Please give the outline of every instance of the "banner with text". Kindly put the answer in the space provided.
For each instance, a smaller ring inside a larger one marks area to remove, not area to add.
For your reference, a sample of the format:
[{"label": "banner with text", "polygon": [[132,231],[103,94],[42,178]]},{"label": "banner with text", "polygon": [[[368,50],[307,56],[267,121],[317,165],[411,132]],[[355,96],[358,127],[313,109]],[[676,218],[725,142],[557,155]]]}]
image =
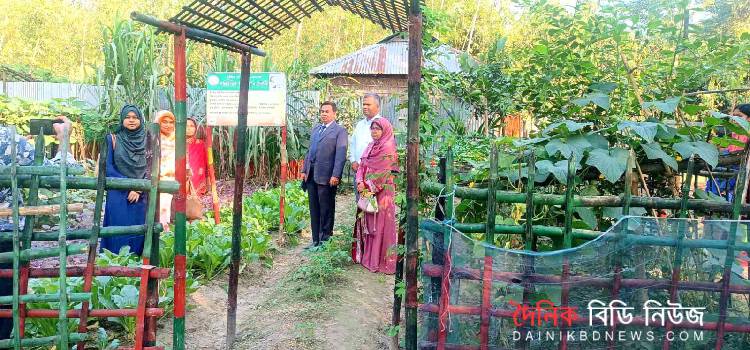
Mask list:
[{"label": "banner with text", "polygon": [[[247,126],[283,126],[286,122],[286,111],[287,85],[285,73],[267,73],[251,73],[248,100],[248,113]],[[240,84],[240,73],[230,72],[208,73],[207,80],[207,96],[206,115],[207,125],[214,126],[236,126],[238,122],[238,115]]]}]

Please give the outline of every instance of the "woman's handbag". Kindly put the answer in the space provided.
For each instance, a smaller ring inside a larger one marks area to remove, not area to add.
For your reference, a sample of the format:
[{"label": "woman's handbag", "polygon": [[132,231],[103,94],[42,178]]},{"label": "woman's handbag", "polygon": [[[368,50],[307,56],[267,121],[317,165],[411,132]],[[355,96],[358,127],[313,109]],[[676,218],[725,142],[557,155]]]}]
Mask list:
[{"label": "woman's handbag", "polygon": [[366,213],[378,213],[378,207],[377,200],[375,196],[371,194],[362,194],[358,200],[357,205],[359,209]]},{"label": "woman's handbag", "polygon": [[[188,192],[186,198],[186,204],[185,213],[187,221],[190,221],[204,218],[204,208],[199,196],[195,192],[192,185],[191,180],[186,179],[186,184]],[[171,204],[171,221],[174,222],[175,220],[176,208],[176,196],[173,196]]]},{"label": "woman's handbag", "polygon": [[187,185],[189,190],[186,201],[186,216],[187,220],[194,220],[201,219],[204,214],[204,208],[199,196],[196,194],[194,189],[190,180],[187,180]]}]

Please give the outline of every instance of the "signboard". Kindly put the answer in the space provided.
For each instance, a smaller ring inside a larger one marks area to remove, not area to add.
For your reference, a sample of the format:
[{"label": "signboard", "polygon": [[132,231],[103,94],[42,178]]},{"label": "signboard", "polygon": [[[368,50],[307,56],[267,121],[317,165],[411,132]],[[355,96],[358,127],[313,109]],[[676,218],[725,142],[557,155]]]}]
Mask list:
[{"label": "signboard", "polygon": [[[248,126],[286,126],[286,103],[287,93],[286,78],[284,73],[251,73],[248,101]],[[230,72],[226,73],[209,73],[207,77],[207,97],[206,114],[207,126],[236,126],[238,122],[239,93],[240,89],[240,73]]]}]

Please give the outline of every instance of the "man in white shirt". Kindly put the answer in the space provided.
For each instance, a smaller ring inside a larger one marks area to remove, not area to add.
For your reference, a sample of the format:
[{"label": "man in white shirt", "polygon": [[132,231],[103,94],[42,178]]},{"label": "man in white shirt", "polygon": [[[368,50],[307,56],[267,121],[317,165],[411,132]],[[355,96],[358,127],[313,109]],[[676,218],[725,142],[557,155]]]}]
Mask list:
[{"label": "man in white shirt", "polygon": [[352,168],[355,173],[358,169],[360,159],[365,149],[372,140],[370,129],[373,120],[381,117],[380,112],[380,96],[373,93],[367,93],[363,100],[363,113],[365,118],[359,121],[355,127],[350,142],[349,147],[350,151],[349,158]]}]

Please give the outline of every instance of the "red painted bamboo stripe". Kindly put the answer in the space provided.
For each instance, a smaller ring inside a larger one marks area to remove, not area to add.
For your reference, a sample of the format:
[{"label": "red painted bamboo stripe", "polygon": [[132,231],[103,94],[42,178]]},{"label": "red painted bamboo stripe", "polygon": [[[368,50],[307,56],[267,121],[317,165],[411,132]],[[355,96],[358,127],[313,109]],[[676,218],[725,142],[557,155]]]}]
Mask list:
[{"label": "red painted bamboo stripe", "polygon": [[175,255],[174,261],[175,263],[174,269],[175,273],[174,290],[174,318],[185,318],[185,299],[186,301],[185,285],[186,257],[183,255]]},{"label": "red painted bamboo stripe", "polygon": [[[471,345],[447,344],[446,343],[445,350],[479,350],[481,346]],[[419,345],[419,349],[424,350],[431,350],[437,348],[437,343],[428,341],[422,341]],[[500,348],[493,347],[489,347],[488,350],[495,350]]]},{"label": "red painted bamboo stripe", "polygon": [[[562,269],[561,284],[561,306],[566,307],[568,306],[569,299],[570,285],[569,281],[570,271],[570,263],[567,257],[565,257],[563,263]],[[560,344],[560,350],[567,350],[567,337],[562,337]],[[566,326],[562,326],[561,329],[566,330]]]},{"label": "red painted bamboo stripe", "polygon": [[[21,266],[20,273],[20,291],[21,295],[29,293],[28,292],[29,266],[30,265],[26,264]],[[20,318],[19,327],[19,334],[22,339],[25,335],[25,330],[26,308],[26,303],[19,303],[19,320]]]},{"label": "red painted bamboo stripe", "polygon": [[492,283],[492,256],[487,255],[484,259],[483,283],[482,298],[481,322],[480,329],[480,342],[482,350],[488,350],[489,338],[489,328],[490,318],[489,311],[492,307],[491,303]]},{"label": "red painted bamboo stripe", "polygon": [[144,345],[145,315],[148,286],[148,279],[150,266],[148,257],[143,257],[143,263],[140,284],[136,318],[135,339],[135,350],[142,350]]},{"label": "red painted bamboo stripe", "polygon": [[442,273],[441,290],[440,303],[439,307],[440,309],[438,315],[438,350],[444,350],[447,338],[448,322],[448,318],[450,303],[450,272],[452,263],[450,253],[450,246],[445,250],[444,263]]},{"label": "red painted bamboo stripe", "polygon": [[[95,276],[132,277],[140,277],[141,273],[141,268],[112,266],[113,267],[95,267],[93,274]],[[56,268],[30,268],[30,278],[59,278],[59,270]],[[149,274],[149,278],[162,279],[169,277],[171,270],[166,268],[153,268]],[[67,277],[80,277],[84,275],[85,271],[85,266],[75,266],[67,268]],[[12,278],[12,269],[0,269],[0,278]]]},{"label": "red painted bamboo stripe", "polygon": [[[449,307],[450,314],[471,315],[481,315],[481,306],[476,306],[453,305]],[[685,323],[674,326],[675,328],[682,329],[693,329],[714,331],[718,329],[718,322],[704,322],[703,326],[696,324]],[[750,324],[739,324],[725,323],[725,330],[729,332],[746,333],[750,333]],[[512,318],[516,310],[510,309],[492,308],[489,313],[494,317],[505,318]],[[439,313],[439,305],[431,304],[421,304],[419,308],[421,312]],[[579,314],[579,317],[571,323],[578,325],[589,325],[589,318]],[[633,318],[633,321],[628,325],[641,326],[645,326],[645,318],[639,316]],[[601,325],[600,320],[596,319],[594,324]],[[658,328],[662,327],[658,325],[647,327]],[[546,316],[546,312],[541,312],[542,317]]]},{"label": "red painted bamboo stripe", "polygon": [[[83,292],[90,292],[93,284],[93,276],[95,267],[96,251],[96,244],[90,244],[90,245],[87,263],[85,267],[83,276],[84,280]],[[88,315],[90,306],[88,301],[84,301],[82,304],[78,331],[81,333],[86,333],[87,329]],[[77,343],[77,350],[85,350],[85,342],[82,341]]]},{"label": "red painted bamboo stripe", "polygon": [[[621,288],[622,282],[622,266],[615,266],[614,276],[613,279],[611,293],[611,298],[615,299],[619,298],[619,293]],[[615,350],[615,345],[614,340],[610,339],[608,343],[608,350]],[[617,328],[616,321],[609,327],[611,332],[615,332]]]},{"label": "red painted bamboo stripe", "polygon": [[[135,317],[137,313],[137,309],[95,309],[89,311],[89,316],[98,318],[109,317]],[[59,311],[50,309],[31,309],[27,311],[27,318],[59,318]],[[146,316],[151,317],[160,317],[164,315],[164,310],[160,308],[146,308]],[[12,318],[12,310],[8,309],[0,309],[0,318]],[[80,310],[76,309],[77,310],[67,310],[67,318],[80,318]]]},{"label": "red painted bamboo stripe", "polygon": [[[632,279],[621,279],[621,288],[629,288],[668,289],[670,285],[670,280]],[[571,276],[568,281],[572,284],[580,284],[590,287],[610,288],[613,282],[612,278],[603,278],[584,276]],[[720,283],[714,282],[694,282],[681,281],[677,284],[679,290],[713,291],[718,292],[722,290]],[[477,280],[481,280],[481,270],[461,267],[452,267],[451,278],[458,279]],[[493,280],[520,284],[524,277],[523,273],[507,272],[493,272]],[[561,277],[552,275],[531,274],[525,277],[530,283],[561,283]],[[422,264],[422,272],[425,276],[432,277],[438,277],[442,276],[442,266],[431,264]],[[750,294],[750,286],[738,285],[730,285],[728,289],[730,293],[737,294]]]},{"label": "red painted bamboo stripe", "polygon": [[[673,268],[669,292],[670,298],[669,300],[673,302],[678,302],[677,296],[678,286],[680,275],[681,270],[680,266],[674,266]],[[666,332],[673,331],[673,325],[671,321],[667,318],[665,326]],[[671,346],[670,342],[665,338],[662,344],[662,350],[669,350]]]}]

